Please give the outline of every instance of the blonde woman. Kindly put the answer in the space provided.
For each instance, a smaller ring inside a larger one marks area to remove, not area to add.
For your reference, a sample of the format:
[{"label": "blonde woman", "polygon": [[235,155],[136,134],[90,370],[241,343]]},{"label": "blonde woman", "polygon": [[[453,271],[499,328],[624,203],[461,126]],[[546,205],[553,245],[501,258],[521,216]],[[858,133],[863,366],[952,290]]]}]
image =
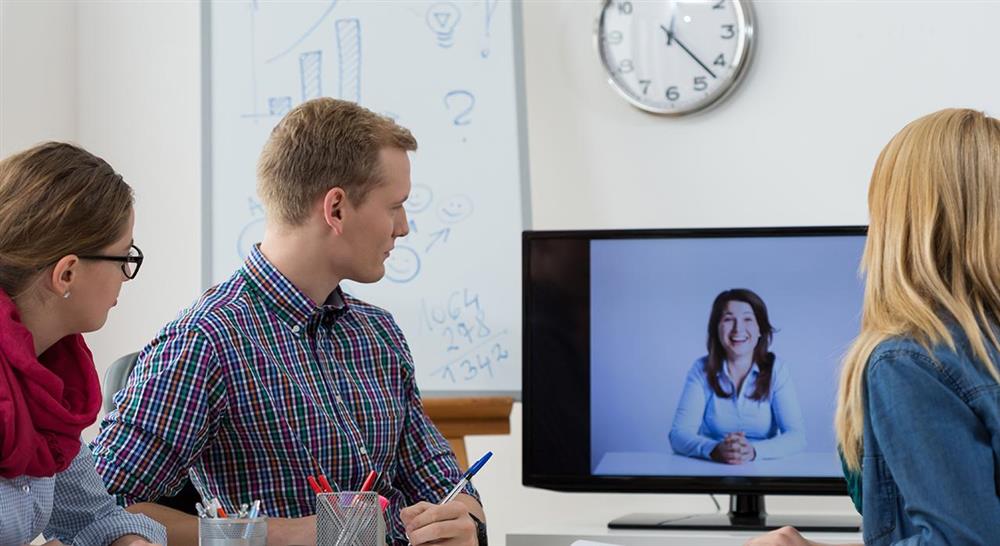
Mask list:
[{"label": "blonde woman", "polygon": [[[889,142],[876,163],[869,191],[870,229],[862,265],[867,277],[861,332],[845,358],[835,424],[848,475],[860,476],[860,490],[851,495],[862,512],[864,540],[866,545],[996,544],[1000,533],[1000,241],[1000,120],[969,110],[943,110],[911,122]],[[749,542],[754,545],[811,545],[793,529],[786,528]]]},{"label": "blonde woman", "polygon": [[92,454],[80,441],[81,430],[95,422],[102,400],[93,358],[80,333],[100,329],[114,305],[123,282],[134,277],[143,257],[131,241],[134,220],[132,190],[106,162],[73,145],[48,142],[0,161],[0,546],[16,546],[30,542],[41,532],[54,544],[136,546],[165,541],[164,528],[145,517],[129,514],[115,504],[95,470]]}]

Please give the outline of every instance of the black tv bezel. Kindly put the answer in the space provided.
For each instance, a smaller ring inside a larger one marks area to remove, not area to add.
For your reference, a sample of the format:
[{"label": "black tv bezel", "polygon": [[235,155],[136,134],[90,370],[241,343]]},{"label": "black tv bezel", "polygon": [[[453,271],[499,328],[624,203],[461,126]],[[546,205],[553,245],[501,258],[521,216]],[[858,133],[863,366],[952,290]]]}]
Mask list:
[{"label": "black tv bezel", "polygon": [[[531,230],[522,232],[522,416],[522,485],[565,492],[597,492],[652,493],[813,495],[834,496],[848,494],[844,478],[677,476],[622,476],[562,475],[533,472],[530,455],[535,445],[533,435],[534,401],[531,381],[532,335],[529,318],[533,310],[532,291],[528,286],[531,263],[530,247],[533,241],[540,240],[584,238],[588,241],[612,239],[670,239],[760,237],[810,237],[867,235],[867,226],[861,225],[829,226],[654,229],[585,230]],[[586,417],[589,425],[589,402]]]}]

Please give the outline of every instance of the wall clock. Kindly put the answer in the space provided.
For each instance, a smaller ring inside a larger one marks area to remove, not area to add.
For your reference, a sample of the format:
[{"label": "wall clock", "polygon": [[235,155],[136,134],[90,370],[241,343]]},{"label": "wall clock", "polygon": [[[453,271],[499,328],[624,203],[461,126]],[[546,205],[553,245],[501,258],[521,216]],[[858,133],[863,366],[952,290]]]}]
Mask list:
[{"label": "wall clock", "polygon": [[598,19],[595,34],[597,48],[612,87],[632,105],[651,113],[678,116],[700,111],[717,104],[737,86],[750,61],[754,35],[754,22],[750,0],[604,0]]}]

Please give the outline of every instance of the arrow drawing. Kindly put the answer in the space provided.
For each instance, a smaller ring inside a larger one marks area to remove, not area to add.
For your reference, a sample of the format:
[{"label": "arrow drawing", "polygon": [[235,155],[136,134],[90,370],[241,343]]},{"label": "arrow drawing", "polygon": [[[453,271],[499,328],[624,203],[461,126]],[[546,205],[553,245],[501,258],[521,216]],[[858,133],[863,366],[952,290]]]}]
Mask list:
[{"label": "arrow drawing", "polygon": [[431,234],[432,239],[426,248],[425,252],[429,252],[432,247],[440,240],[442,243],[447,242],[448,237],[450,233],[450,228],[445,228]]}]

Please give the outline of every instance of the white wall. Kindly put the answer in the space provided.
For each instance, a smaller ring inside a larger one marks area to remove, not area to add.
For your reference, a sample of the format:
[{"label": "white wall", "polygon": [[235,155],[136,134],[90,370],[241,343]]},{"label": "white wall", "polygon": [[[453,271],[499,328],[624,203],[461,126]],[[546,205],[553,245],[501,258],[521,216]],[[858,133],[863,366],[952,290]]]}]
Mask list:
[{"label": "white wall", "polygon": [[87,335],[102,377],[107,365],[119,356],[140,349],[160,328],[200,294],[201,242],[201,188],[200,51],[199,6],[197,2],[80,1],[78,9],[79,143],[109,161],[136,190],[135,241],[147,257],[135,282],[125,283],[118,305],[101,331]]},{"label": "white wall", "polygon": [[[525,0],[524,22],[533,225],[536,229],[865,223],[866,180],[879,149],[897,128],[918,115],[949,105],[979,107],[1000,114],[1000,75],[984,57],[998,50],[998,35],[990,26],[1000,19],[1000,2],[756,2],[760,41],[753,67],[739,90],[719,108],[689,119],[667,120],[632,110],[606,85],[591,42],[596,2]],[[198,2],[81,1],[77,6],[2,1],[1,101],[3,154],[44,138],[73,138],[108,159],[137,190],[136,241],[148,256],[138,280],[128,285],[105,330],[89,337],[101,371],[113,358],[137,348],[200,291],[200,23]],[[491,542],[502,545],[505,532],[564,518],[602,521],[629,511],[706,511],[714,509],[706,496],[586,495],[533,490],[520,487],[520,405],[515,405],[511,436],[470,438],[470,453],[493,450],[496,456],[477,481],[489,508]],[[846,498],[769,498],[771,512],[852,512]]]},{"label": "white wall", "polygon": [[74,52],[77,40],[76,5],[70,1],[35,2],[28,0],[1,0],[0,5],[0,158],[44,140],[74,140],[77,134],[76,65]]}]

